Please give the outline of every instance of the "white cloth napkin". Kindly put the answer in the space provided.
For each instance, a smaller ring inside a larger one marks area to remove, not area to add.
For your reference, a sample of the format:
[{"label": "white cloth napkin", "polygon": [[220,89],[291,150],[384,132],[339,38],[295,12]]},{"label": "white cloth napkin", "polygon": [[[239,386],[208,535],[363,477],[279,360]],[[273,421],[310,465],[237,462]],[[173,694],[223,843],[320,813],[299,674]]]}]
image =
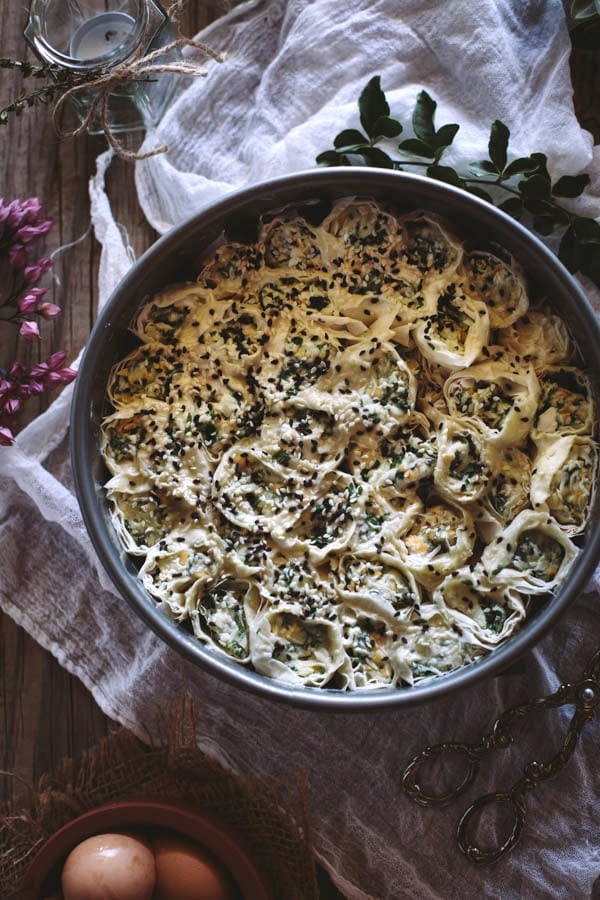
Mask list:
[{"label": "white cloth napkin", "polygon": [[[340,888],[351,898],[503,898],[589,897],[600,876],[600,723],[589,724],[567,769],[528,798],[528,828],[517,850],[493,868],[474,868],[458,851],[453,829],[466,803],[483,792],[514,783],[527,760],[552,756],[569,719],[568,710],[541,715],[520,736],[519,749],[498,752],[467,797],[441,810],[422,810],[404,797],[400,784],[403,768],[424,745],[446,739],[475,740],[508,705],[554,690],[560,681],[576,678],[600,640],[598,594],[592,585],[542,642],[506,674],[418,708],[374,714],[327,714],[298,710],[243,694],[180,659],[145,627],[113,589],[93,555],[73,493],[66,437],[71,391],[68,387],[51,408],[22,432],[14,448],[0,448],[0,606],[89,688],[103,711],[142,734],[142,725],[151,726],[156,708],[188,689],[203,710],[198,743],[233,768],[269,775],[308,772],[314,847]],[[160,126],[147,136],[144,149],[167,142],[170,152],[137,165],[137,194],[147,218],[160,232],[233,189],[278,174],[310,168],[338,131],[357,125],[356,100],[367,79],[378,73],[395,115],[408,124],[418,90],[425,88],[438,102],[438,123],[459,122],[462,126],[450,159],[457,164],[485,156],[490,122],[498,117],[510,127],[515,156],[543,149],[555,177],[587,168],[594,181],[584,200],[576,201],[584,215],[599,215],[600,167],[590,135],[581,130],[574,115],[568,61],[570,47],[561,0],[458,0],[441,4],[433,0],[353,0],[345,5],[332,0],[273,0],[213,24],[200,36],[224,54],[224,63],[207,63],[207,77],[183,86]],[[111,154],[105,153],[90,187],[92,221],[103,248],[99,290],[103,302],[132,262],[104,192],[104,176]]]}]

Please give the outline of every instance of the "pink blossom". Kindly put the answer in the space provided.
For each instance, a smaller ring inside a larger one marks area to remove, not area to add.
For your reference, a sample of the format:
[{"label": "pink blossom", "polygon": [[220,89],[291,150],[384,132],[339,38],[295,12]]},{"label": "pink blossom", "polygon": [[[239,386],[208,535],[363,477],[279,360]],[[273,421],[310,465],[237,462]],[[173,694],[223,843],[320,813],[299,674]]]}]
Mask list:
[{"label": "pink blossom", "polygon": [[41,378],[44,388],[50,390],[61,385],[66,385],[75,379],[77,372],[70,368],[64,367],[64,363],[66,359],[66,354],[63,350],[53,354],[43,363],[33,366],[30,371],[30,376],[34,379]]},{"label": "pink blossom", "polygon": [[6,206],[0,198],[0,248],[8,251],[8,255],[11,266],[18,271],[24,271],[27,267],[28,260],[27,247],[37,239],[47,233],[53,225],[52,221],[44,218],[41,204],[37,198],[30,198],[24,201],[15,200]]},{"label": "pink blossom", "polygon": [[10,246],[8,253],[10,262],[13,268],[19,271],[24,270],[27,265],[28,259],[27,252],[23,244],[18,243]]},{"label": "pink blossom", "polygon": [[14,436],[12,432],[8,427],[4,427],[0,425],[0,446],[8,446],[14,443]]},{"label": "pink blossom", "polygon": [[21,325],[19,332],[22,337],[27,340],[32,340],[41,339],[38,325],[35,321],[26,320]]},{"label": "pink blossom", "polygon": [[25,245],[29,243],[48,232],[54,223],[50,220],[43,219],[43,211],[42,206],[38,198],[30,198],[24,201],[14,200],[7,207],[0,199],[0,225],[2,229],[1,237],[8,243],[13,243],[17,241]]},{"label": "pink blossom", "polygon": [[50,258],[41,258],[38,262],[24,268],[23,271],[23,276],[27,284],[36,284],[51,267],[52,264]]},{"label": "pink blossom", "polygon": [[61,307],[51,302],[43,302],[39,308],[40,314],[46,319],[52,319],[56,317],[61,314]]},{"label": "pink blossom", "polygon": [[29,289],[25,295],[18,300],[18,308],[21,313],[29,313],[34,311],[38,306],[40,299],[46,294],[47,290],[46,288],[33,287]]}]

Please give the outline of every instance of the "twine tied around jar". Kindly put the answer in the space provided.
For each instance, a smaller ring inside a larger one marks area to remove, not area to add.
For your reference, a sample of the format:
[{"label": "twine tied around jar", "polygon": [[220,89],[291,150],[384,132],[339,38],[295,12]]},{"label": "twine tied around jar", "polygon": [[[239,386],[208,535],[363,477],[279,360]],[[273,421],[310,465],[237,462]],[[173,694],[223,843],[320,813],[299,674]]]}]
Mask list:
[{"label": "twine tied around jar", "polygon": [[[84,133],[93,121],[99,121],[108,143],[118,157],[128,161],[142,160],[168,151],[168,145],[162,145],[143,153],[127,150],[116,137],[111,127],[108,108],[110,95],[128,84],[138,81],[151,81],[153,76],[164,74],[205,77],[207,73],[203,63],[188,58],[169,62],[164,60],[171,52],[188,47],[198,50],[219,63],[223,57],[205,43],[179,35],[175,40],[156,50],[146,53],[144,40],[127,60],[107,70],[98,69],[83,80],[67,88],[56,101],[53,111],[53,123],[60,138],[69,139]],[[65,102],[78,94],[93,91],[93,97],[80,125],[73,129],[63,129],[59,121]],[[178,17],[189,0],[177,0],[167,9],[171,22],[178,23]]]}]

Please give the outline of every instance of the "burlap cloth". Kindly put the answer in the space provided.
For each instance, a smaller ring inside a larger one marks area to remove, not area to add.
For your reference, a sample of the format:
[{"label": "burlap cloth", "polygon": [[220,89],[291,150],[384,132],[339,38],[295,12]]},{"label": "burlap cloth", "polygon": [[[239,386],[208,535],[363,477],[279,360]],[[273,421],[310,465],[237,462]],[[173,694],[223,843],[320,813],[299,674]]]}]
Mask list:
[{"label": "burlap cloth", "polygon": [[195,738],[198,718],[186,700],[173,706],[170,716],[161,715],[156,730],[161,736],[161,742],[143,743],[127,729],[116,730],[76,760],[66,759],[55,773],[43,775],[32,791],[29,809],[9,805],[0,810],[0,898],[18,900],[20,883],[28,865],[45,841],[58,829],[80,815],[104,803],[130,799],[182,803],[218,820],[246,847],[270,882],[274,897],[284,900],[312,900],[319,896],[306,812],[306,784],[302,775],[282,780],[259,778],[251,774],[235,774],[197,748]]}]

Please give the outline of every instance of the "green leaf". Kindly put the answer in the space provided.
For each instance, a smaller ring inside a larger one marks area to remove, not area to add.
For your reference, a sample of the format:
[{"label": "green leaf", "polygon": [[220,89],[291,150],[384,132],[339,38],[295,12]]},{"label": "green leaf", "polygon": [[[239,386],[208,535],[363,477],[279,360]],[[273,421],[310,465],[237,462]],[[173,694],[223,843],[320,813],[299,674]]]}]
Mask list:
[{"label": "green leaf", "polygon": [[559,258],[570,272],[574,273],[580,269],[582,260],[582,255],[579,243],[573,227],[568,227],[561,240],[558,254]]},{"label": "green leaf", "polygon": [[451,145],[456,135],[460,128],[459,124],[447,124],[440,127],[440,129],[435,133],[434,146],[437,150],[442,147],[445,149]]},{"label": "green leaf", "polygon": [[342,155],[334,150],[328,150],[322,152],[316,157],[316,161],[318,164],[322,164],[330,166],[342,164]]},{"label": "green leaf", "polygon": [[594,219],[581,217],[576,219],[573,224],[573,228],[579,242],[583,244],[600,244],[600,225]]},{"label": "green leaf", "polygon": [[536,165],[536,169],[532,171],[532,175],[538,175],[544,177],[550,183],[550,176],[547,169],[547,158],[545,154],[538,152],[530,153],[530,158]]},{"label": "green leaf", "polygon": [[489,203],[494,203],[493,199],[489,193],[480,187],[476,185],[464,185],[465,189],[470,193],[484,200]]},{"label": "green leaf", "polygon": [[380,76],[374,76],[367,84],[361,93],[358,101],[360,116],[360,121],[367,134],[372,138],[376,136],[375,128],[376,124],[381,118],[389,116],[390,109],[380,84]]},{"label": "green leaf", "polygon": [[355,129],[346,129],[339,133],[335,138],[333,143],[335,148],[338,149],[342,147],[348,146],[369,144],[369,139],[359,131]]},{"label": "green leaf", "polygon": [[388,154],[376,147],[361,147],[353,151],[356,155],[362,158],[368,166],[379,167],[389,169],[394,169],[394,162]]},{"label": "green leaf", "polygon": [[491,127],[489,142],[488,147],[490,159],[496,166],[499,172],[503,171],[507,163],[507,151],[510,132],[507,126],[499,120],[495,120]]},{"label": "green leaf", "polygon": [[565,210],[555,205],[552,205],[552,209],[548,214],[552,217],[554,221],[557,226],[564,226],[569,224],[571,220],[570,214]]},{"label": "green leaf", "polygon": [[410,138],[401,142],[398,147],[401,152],[428,158],[432,158],[435,156],[435,152],[434,148],[415,138]]},{"label": "green leaf", "polygon": [[548,205],[547,201],[541,200],[535,197],[525,196],[523,198],[523,207],[534,216],[547,215],[548,213]]},{"label": "green leaf", "polygon": [[590,183],[590,176],[586,174],[582,174],[574,176],[563,176],[552,186],[552,192],[555,196],[571,198],[578,197]]},{"label": "green leaf", "polygon": [[425,144],[434,148],[435,135],[434,122],[434,117],[437,104],[427,93],[424,89],[418,95],[413,113],[412,120],[413,128],[416,136]]},{"label": "green leaf", "polygon": [[515,175],[534,171],[537,167],[537,163],[529,157],[521,157],[510,162],[504,169],[502,174],[504,178],[509,178]]},{"label": "green leaf", "polygon": [[369,149],[371,145],[368,143],[361,143],[357,144],[351,144],[344,146],[336,148],[337,152],[340,154],[355,154],[360,152],[365,149]]},{"label": "green leaf", "polygon": [[551,188],[549,181],[545,178],[543,174],[537,173],[527,178],[522,180],[518,184],[518,188],[523,197],[529,199],[550,200]]},{"label": "green leaf", "polygon": [[552,234],[557,226],[553,217],[546,215],[533,216],[532,224],[535,231],[544,236]]},{"label": "green leaf", "polygon": [[458,187],[463,187],[464,183],[463,180],[453,168],[447,166],[431,165],[426,170],[426,174],[430,177],[448,184]]},{"label": "green leaf", "polygon": [[496,176],[500,174],[494,163],[489,160],[481,160],[479,161],[473,162],[468,165],[469,171],[473,174],[479,177],[485,177],[489,175],[493,175]]},{"label": "green leaf", "polygon": [[[587,276],[600,288],[600,255],[596,252],[591,253],[587,252],[584,252],[580,267],[580,271]],[[590,249],[589,245],[585,249],[585,251],[589,251]]]},{"label": "green leaf", "polygon": [[522,200],[518,197],[511,197],[499,204],[499,209],[500,209],[513,217],[513,218],[520,219],[523,211],[523,205]]},{"label": "green leaf", "polygon": [[403,130],[401,123],[394,119],[387,116],[383,116],[374,124],[374,136],[376,139],[381,138],[393,138],[398,136]]}]

